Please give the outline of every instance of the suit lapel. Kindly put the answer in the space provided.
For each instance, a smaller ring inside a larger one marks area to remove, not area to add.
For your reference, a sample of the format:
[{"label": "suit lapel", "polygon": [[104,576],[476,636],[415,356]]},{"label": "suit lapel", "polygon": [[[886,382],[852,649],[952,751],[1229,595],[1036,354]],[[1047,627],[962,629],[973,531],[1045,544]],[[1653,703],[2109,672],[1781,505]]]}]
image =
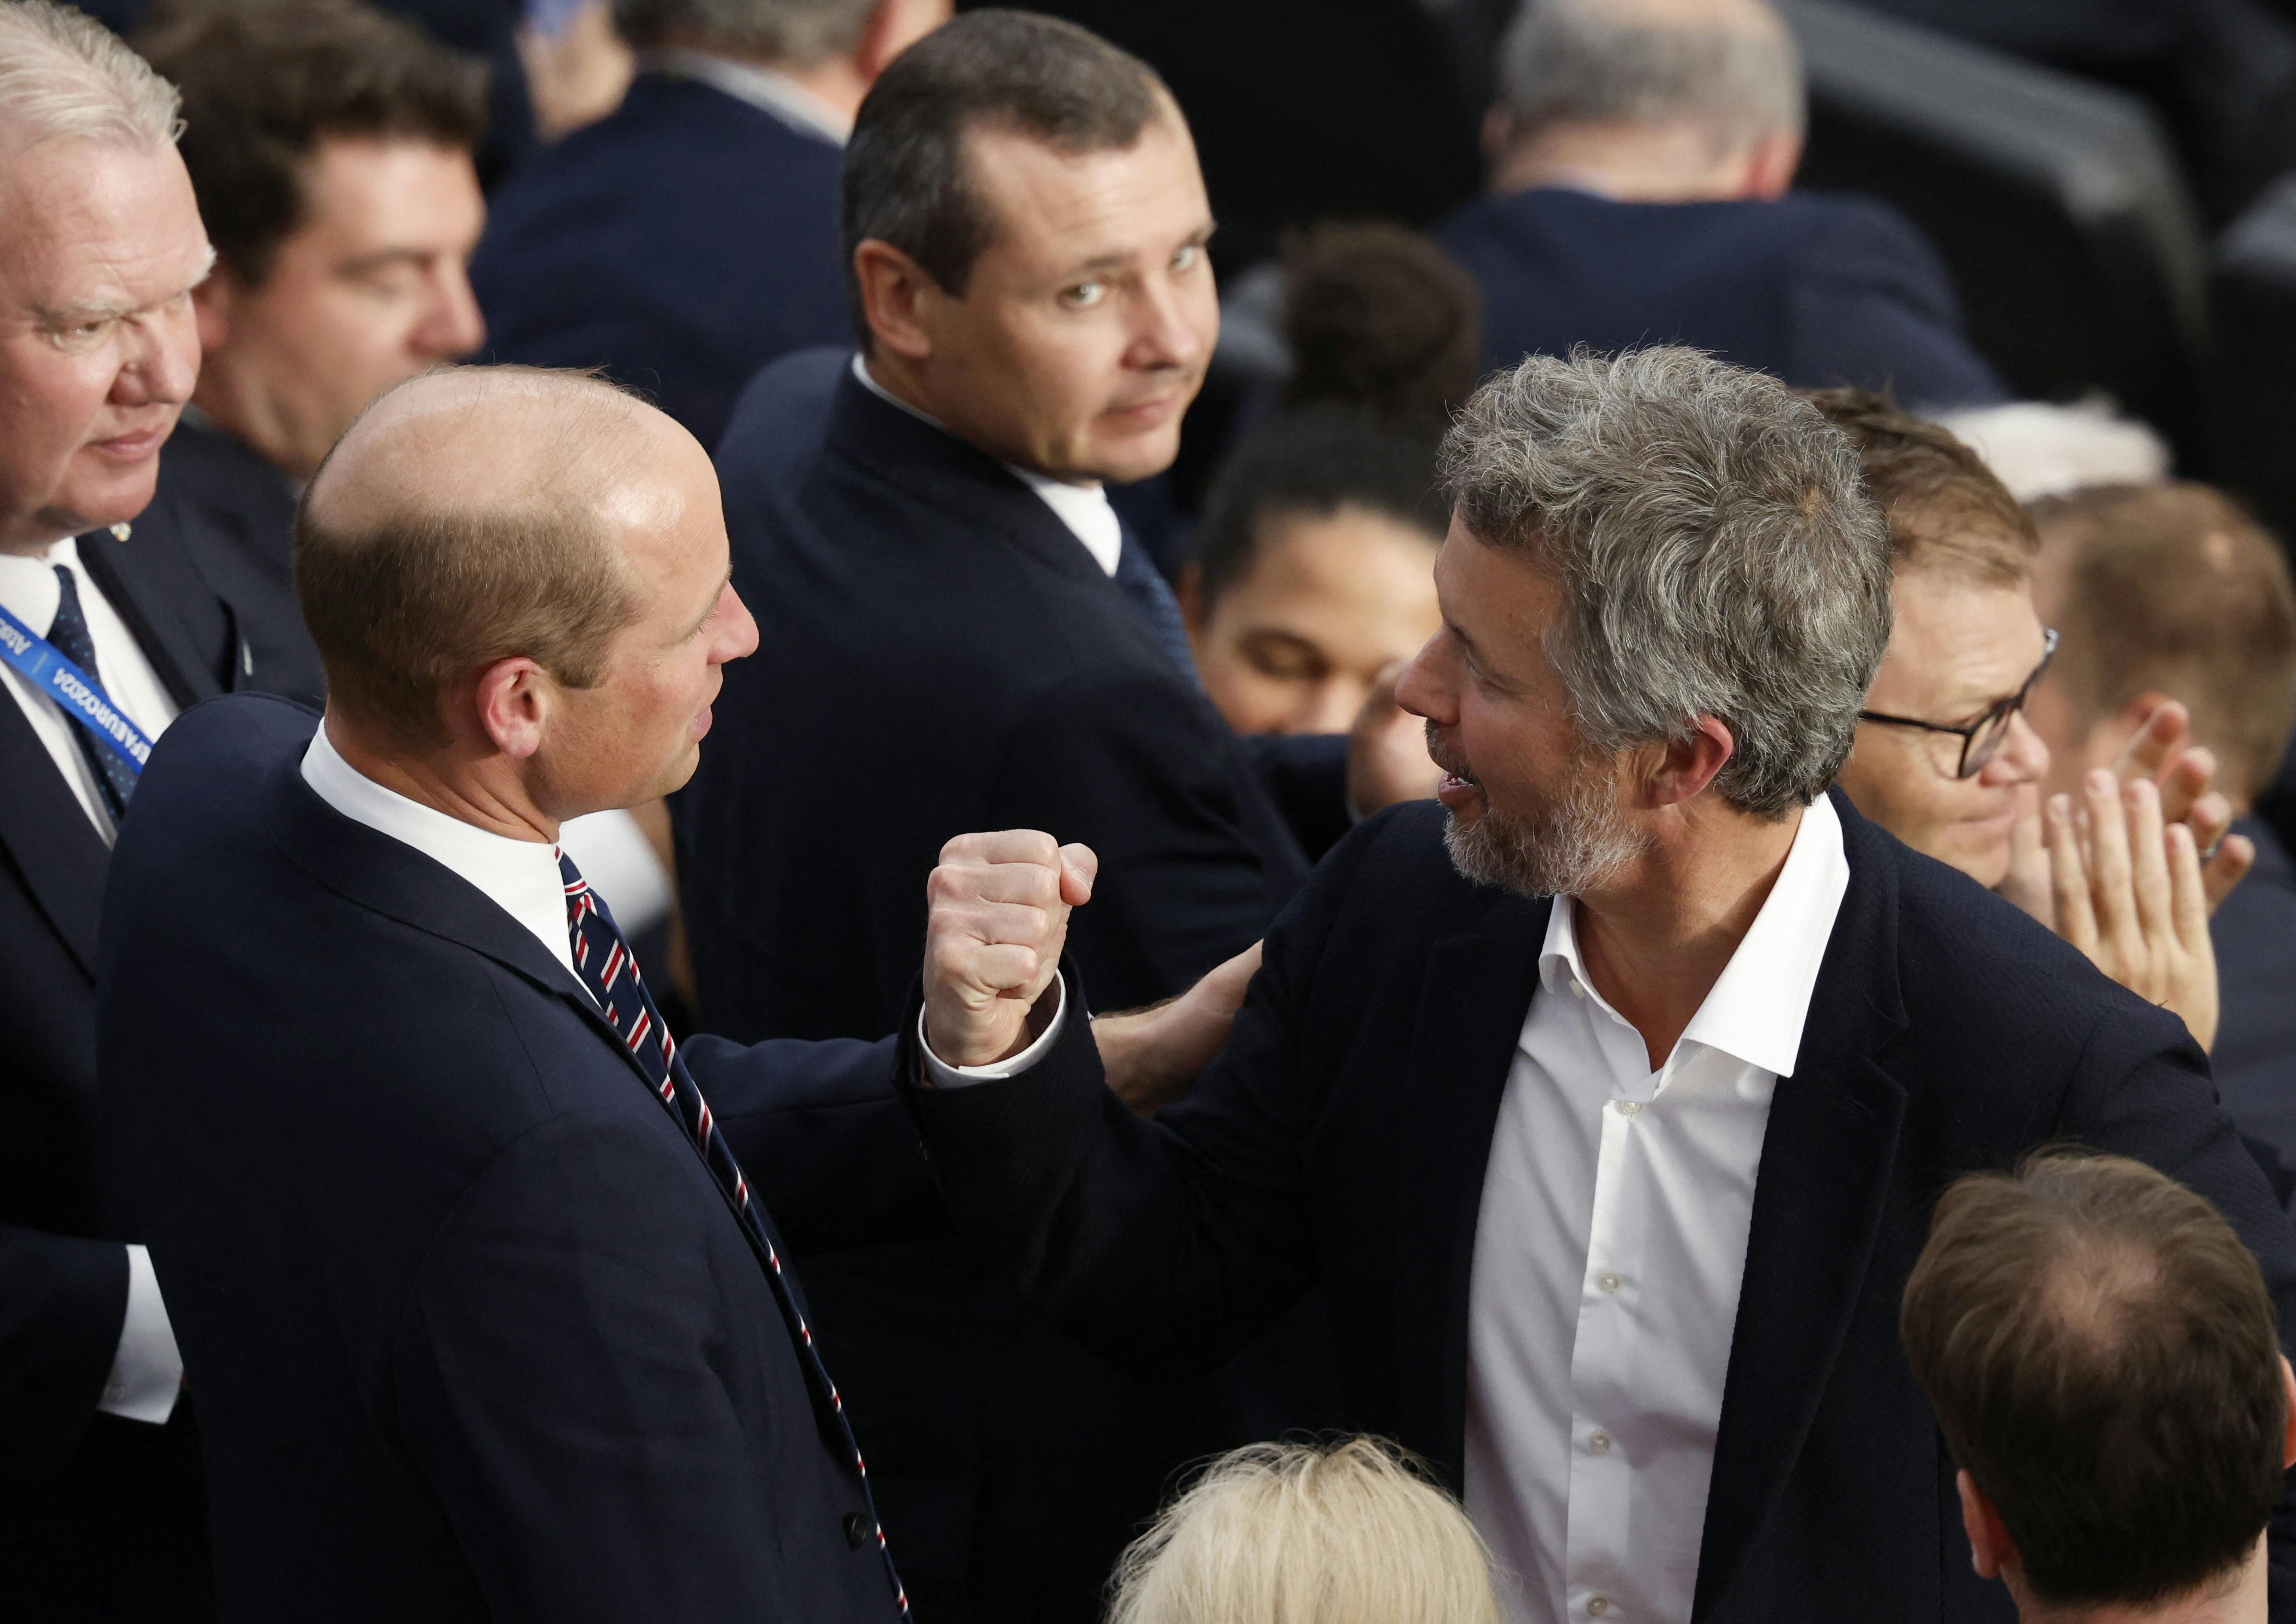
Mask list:
[{"label": "suit lapel", "polygon": [[29,892],[90,980],[95,972],[97,931],[110,851],[19,704],[7,695],[0,694],[0,841]]},{"label": "suit lapel", "polygon": [[1406,1443],[1434,1464],[1455,1490],[1463,1488],[1469,1294],[1481,1190],[1495,1123],[1537,980],[1537,962],[1552,903],[1493,895],[1481,929],[1435,942],[1428,956],[1399,1111],[1404,1171],[1398,1193],[1394,1349],[1401,1400],[1400,1429]]},{"label": "suit lapel", "polygon": [[1907,1093],[1877,1058],[1906,1029],[1896,959],[1896,874],[1883,841],[1837,796],[1851,879],[1824,959],[1794,1074],[1776,1085],[1759,1168],[1748,1250],[1726,1384],[1693,1613],[1698,1622],[1715,1617],[1779,1500],[1812,1423],[1860,1298],[1885,1205]]},{"label": "suit lapel", "polygon": [[176,561],[158,558],[155,549],[168,544],[159,533],[121,543],[103,530],[79,537],[80,562],[135,636],[144,654],[179,709],[185,709],[223,693],[217,676],[194,649],[168,596],[173,593],[204,588],[204,584],[188,566],[178,571],[166,567]]}]

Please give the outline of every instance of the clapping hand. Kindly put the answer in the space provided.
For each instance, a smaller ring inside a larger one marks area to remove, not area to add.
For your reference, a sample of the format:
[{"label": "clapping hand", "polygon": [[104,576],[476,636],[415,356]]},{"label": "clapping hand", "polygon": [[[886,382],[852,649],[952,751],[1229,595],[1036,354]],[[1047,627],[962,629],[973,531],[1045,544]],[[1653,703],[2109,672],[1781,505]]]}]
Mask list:
[{"label": "clapping hand", "polygon": [[1084,845],[1060,846],[1049,834],[1027,830],[961,835],[947,843],[928,883],[929,913],[925,961],[925,1038],[934,1055],[951,1066],[978,1066],[1006,1059],[1024,1049],[1055,1006],[1031,1019],[1039,1001],[1057,976],[1070,910],[1090,899],[1097,857]]},{"label": "clapping hand", "polygon": [[2150,777],[2123,784],[2107,771],[2088,774],[2078,807],[2070,795],[2053,796],[2046,812],[2057,930],[2115,980],[2181,1016],[2203,1050],[2212,1044],[2219,1015],[2217,972],[2209,931],[2205,882],[2194,831],[2187,824],[2164,824],[2161,791]]}]

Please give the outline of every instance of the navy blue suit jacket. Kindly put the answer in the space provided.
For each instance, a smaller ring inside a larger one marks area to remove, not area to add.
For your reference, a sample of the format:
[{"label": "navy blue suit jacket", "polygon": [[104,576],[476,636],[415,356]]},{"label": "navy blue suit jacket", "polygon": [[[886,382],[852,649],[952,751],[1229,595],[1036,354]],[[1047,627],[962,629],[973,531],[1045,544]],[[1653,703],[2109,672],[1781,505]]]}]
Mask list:
[{"label": "navy blue suit jacket", "polygon": [[2296,1164],[2296,864],[2268,826],[2251,816],[2235,826],[2257,844],[2257,862],[2247,879],[2228,896],[2210,920],[2219,972],[2221,1016],[2210,1062],[2225,1108],[2243,1130],[2273,1144],[2284,1163]]},{"label": "navy blue suit jacket", "polygon": [[[512,916],[433,860],[329,808],[299,775],[315,714],[275,697],[224,700],[183,717],[154,752],[116,857],[102,930],[101,1068],[122,1202],[145,1231],[200,1408],[212,1499],[219,1612],[226,1620],[891,1620],[893,1600],[873,1541],[847,1535],[865,1500],[851,1459],[824,1424],[760,1262],[701,1160],[571,974]],[[751,1183],[794,1228],[892,1210],[911,1135],[890,1093],[890,1046],[775,1044],[748,1049],[702,1038],[683,1050]],[[846,1176],[849,1167],[895,1170],[885,1185]]]},{"label": "navy blue suit jacket", "polygon": [[155,499],[134,525],[138,537],[168,532],[193,558],[216,594],[230,603],[245,648],[242,686],[283,694],[313,705],[324,703],[324,675],[294,593],[291,570],[292,531],[298,496],[293,484],[251,447],[219,429],[186,421],[180,423],[163,448]]},{"label": "navy blue suit jacket", "polygon": [[1848,384],[1892,391],[1909,406],[1937,408],[1997,403],[2007,398],[2003,384],[1962,334],[1957,301],[1943,264],[1915,227],[1885,204],[1857,196],[1793,193],[1775,201],[1623,202],[1564,188],[1541,188],[1472,202],[1438,228],[1439,242],[1476,275],[1484,291],[1484,365],[1508,368],[1530,353],[1566,355],[1581,343],[1598,352],[1669,342],[1693,346],[1803,389]]},{"label": "navy blue suit jacket", "polygon": [[641,75],[615,114],[535,153],[493,201],[488,228],[471,271],[496,360],[550,366],[604,366],[618,380],[646,393],[703,443],[713,447],[742,389],[761,366],[790,350],[849,340],[840,222],[840,148],[702,83],[648,73]]},{"label": "navy blue suit jacket", "polygon": [[[1445,857],[1440,808],[1420,802],[1367,820],[1332,855],[1277,925],[1228,1045],[1185,1100],[1144,1123],[1106,1091],[1089,1035],[1070,1029],[1046,1063],[1016,1079],[941,1092],[906,1086],[952,1210],[1056,1318],[1117,1359],[1167,1369],[1214,1361],[1316,1284],[1328,1299],[1355,1425],[1398,1439],[1461,1483],[1471,1265],[1490,1137],[1531,997],[1550,904],[1466,883]],[[2296,1311],[2296,1235],[2213,1097],[2203,1058],[2177,1021],[2111,984],[2072,947],[1962,875],[1904,849],[1835,794],[1851,876],[1817,981],[1794,1073],[1777,1083],[1762,1152],[1692,1617],[1701,1624],[1855,1619],[1869,1624],[2014,1620],[2006,1591],[1972,1575],[1948,1451],[1898,1347],[1898,1300],[1941,1186],[1964,1171],[2006,1167],[2042,1144],[2070,1138],[2149,1161],[2209,1197],[2257,1254],[2288,1336]],[[2272,1530],[2276,1587],[2285,1582],[2296,1506],[2285,1504]]]}]

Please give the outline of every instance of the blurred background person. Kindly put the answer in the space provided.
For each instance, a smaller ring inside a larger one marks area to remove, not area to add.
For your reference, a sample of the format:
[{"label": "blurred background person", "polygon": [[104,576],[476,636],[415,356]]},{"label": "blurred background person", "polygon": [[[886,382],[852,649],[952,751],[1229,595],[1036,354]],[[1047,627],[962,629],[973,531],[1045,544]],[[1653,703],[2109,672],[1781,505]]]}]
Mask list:
[{"label": "blurred background person", "polygon": [[[2060,640],[2035,610],[2032,573],[2039,539],[2025,510],[1970,448],[1942,429],[1866,390],[1818,391],[1816,405],[1857,444],[1866,484],[1890,526],[1894,629],[1838,782],[1857,808],[1915,849],[1956,867],[2058,930],[2122,985],[2177,1011],[2204,1049],[2214,1038],[2218,996],[2204,911],[2240,881],[2254,854],[2244,837],[2225,835],[2232,809],[2210,786],[2217,758],[2192,740],[2184,709],[2162,706],[2111,769],[2082,777],[2076,796],[2043,800],[2051,756],[2024,712]],[[2097,858],[2083,820],[2126,850],[2139,824],[2186,824],[2197,851],[2212,855],[2189,909],[2174,887],[2182,867],[2146,844],[2132,864]]]},{"label": "blurred background person", "polygon": [[204,357],[192,406],[162,453],[158,496],[144,524],[173,528],[234,611],[256,661],[256,685],[319,704],[324,679],[295,599],[290,568],[295,497],[350,421],[381,390],[427,368],[470,355],[486,336],[465,272],[486,218],[472,155],[487,125],[484,65],[435,45],[414,26],[353,0],[157,0],[132,43],[184,95],[183,153],[218,264],[194,296]]},{"label": "blurred background person", "polygon": [[1329,405],[1360,408],[1402,431],[1437,440],[1472,391],[1481,367],[1482,297],[1472,274],[1425,234],[1384,222],[1329,224],[1302,234],[1289,245],[1282,264],[1281,332],[1290,359],[1278,405],[1287,412]]},{"label": "blurred background person", "polygon": [[1193,558],[1177,593],[1204,688],[1231,727],[1242,734],[1338,734],[1349,729],[1384,675],[1416,652],[1439,626],[1432,570],[1448,519],[1434,487],[1432,447],[1361,413],[1330,407],[1273,419],[1245,437],[1213,488]]},{"label": "blurred background person", "polygon": [[2296,1164],[2296,873],[2286,849],[2251,808],[2282,759],[2296,715],[2296,595],[2280,544],[2226,496],[2203,485],[2101,487],[2038,504],[2033,513],[2042,542],[2034,586],[2040,615],[2061,632],[2058,653],[2027,708],[2031,725],[2051,754],[2044,791],[2073,793],[2086,773],[2114,765],[2162,706],[2175,701],[2189,713],[2193,735],[2216,756],[2215,788],[2228,801],[2234,832],[2255,849],[2253,871],[2218,906],[2210,924],[2218,968],[2220,1020],[2210,1062],[2225,1107],[2238,1125]]},{"label": "blurred background person", "polygon": [[1951,1450],[1961,1513],[1978,1574],[2002,1581],[2027,1624],[2263,1624],[2268,1614],[2267,1530],[2296,1456],[2296,1378],[2281,1351],[2278,1319],[2254,1257],[2206,1200],[2153,1169],[2121,1157],[2046,1154],[2027,1161],[2015,1174],[1974,1173],[1945,1191],[1904,1292],[1900,1324],[1906,1357]]},{"label": "blurred background person", "polygon": [[1801,387],[1893,387],[1901,399],[1933,408],[2004,400],[2003,384],[1962,335],[1956,298],[1939,258],[1906,219],[1871,199],[1790,192],[1803,142],[1804,99],[1799,55],[1790,32],[1764,0],[1529,0],[1503,44],[1500,98],[1485,124],[1489,195],[1456,213],[1436,234],[1445,248],[1472,270],[1484,288],[1484,365],[1509,366],[1529,352],[1566,355],[1579,343],[1602,352],[1644,343],[1685,343]]},{"label": "blurred background person", "polygon": [[611,0],[529,0],[517,32],[517,46],[528,81],[537,139],[547,144],[607,116],[619,106],[636,72],[635,53],[615,29]]},{"label": "blurred background person", "polygon": [[[193,1620],[212,1616],[213,1595],[197,1446],[168,1311],[145,1250],[107,1219],[95,1119],[97,922],[117,832],[130,811],[140,767],[94,733],[95,705],[153,740],[184,709],[244,681],[244,653],[230,614],[172,537],[129,530],[152,497],[161,444],[191,393],[201,356],[191,296],[213,258],[175,140],[176,94],[112,36],[82,16],[33,0],[0,5],[0,601],[7,646],[0,668],[0,1614],[36,1620]],[[84,673],[83,704],[34,674],[61,658]]]},{"label": "blurred background person", "polygon": [[1239,1448],[1213,1463],[1126,1552],[1113,1576],[1107,1624],[1499,1624],[1486,1549],[1463,1510],[1395,1448],[1372,1437],[1353,1437],[1325,1444],[1268,1443]]},{"label": "blurred background person", "polygon": [[850,334],[839,224],[840,152],[864,94],[890,61],[949,15],[949,0],[615,0],[615,25],[639,58],[637,76],[614,112],[537,154],[500,195],[473,273],[497,359],[552,366],[599,367],[656,401],[708,447],[715,447],[742,386],[768,361],[799,348],[842,341]]}]

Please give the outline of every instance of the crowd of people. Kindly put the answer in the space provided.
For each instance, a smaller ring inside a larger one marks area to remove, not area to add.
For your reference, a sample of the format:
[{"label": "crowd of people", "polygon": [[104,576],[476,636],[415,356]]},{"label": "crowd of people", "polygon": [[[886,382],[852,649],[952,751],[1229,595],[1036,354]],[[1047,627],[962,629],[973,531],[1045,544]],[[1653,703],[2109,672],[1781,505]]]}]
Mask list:
[{"label": "crowd of people", "polygon": [[1515,1624],[1823,1620],[2296,1622],[2296,870],[2272,817],[2296,723],[2296,588],[2281,540],[2109,413],[2017,400],[1963,332],[1937,255],[1883,204],[1795,190],[1805,112],[1792,34],[1767,0],[1521,0],[1490,63],[1484,191],[1423,234],[1394,220],[1323,220],[1239,276],[1215,275],[1218,194],[1169,76],[1073,20],[934,0],[535,0],[488,63],[403,0],[157,0],[88,17],[53,0],[0,0],[0,1618],[45,1620],[922,1619],[925,1624]]}]

